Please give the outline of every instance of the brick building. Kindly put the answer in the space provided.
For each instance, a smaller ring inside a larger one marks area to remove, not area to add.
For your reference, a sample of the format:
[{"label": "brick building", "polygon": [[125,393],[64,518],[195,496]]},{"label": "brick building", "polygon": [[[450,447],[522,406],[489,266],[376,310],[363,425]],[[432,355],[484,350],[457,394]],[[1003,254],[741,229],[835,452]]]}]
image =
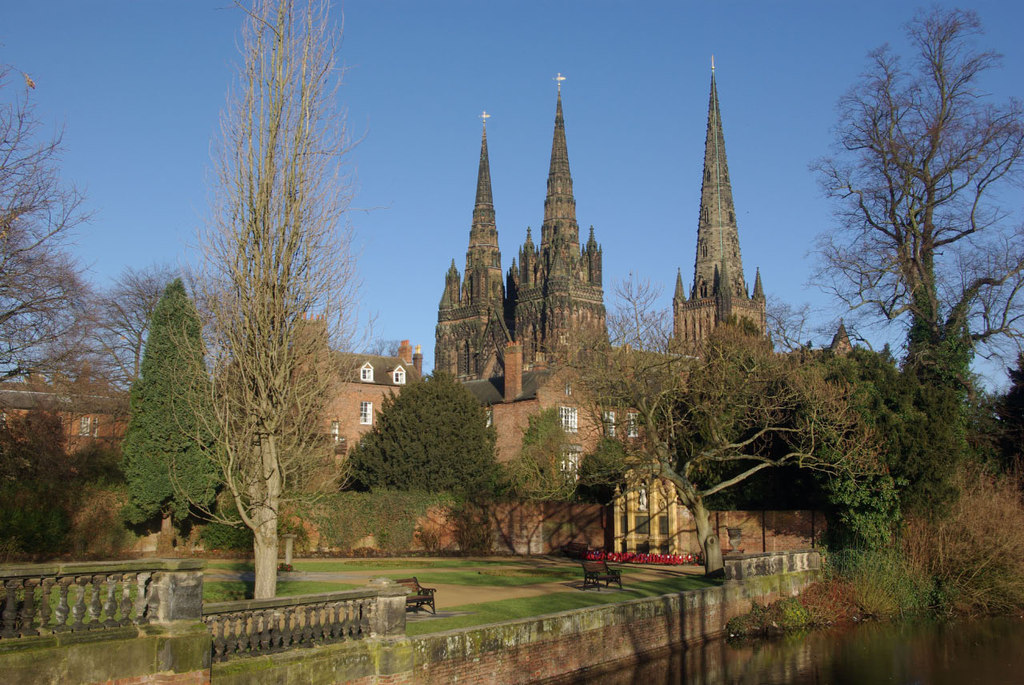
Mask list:
[{"label": "brick building", "polygon": [[9,417],[26,414],[32,411],[43,411],[60,417],[67,452],[72,453],[97,443],[105,447],[118,447],[126,429],[128,417],[128,398],[126,393],[114,391],[108,387],[86,382],[69,383],[57,382],[48,382],[38,377],[32,377],[22,382],[8,382],[0,384],[0,422],[6,422]]},{"label": "brick building", "polygon": [[337,389],[325,408],[325,429],[332,438],[336,446],[336,453],[342,455],[365,433],[372,429],[385,396],[398,392],[407,384],[420,380],[422,373],[422,354],[418,344],[414,352],[408,340],[402,340],[396,357],[364,354],[337,353],[339,374]]}]

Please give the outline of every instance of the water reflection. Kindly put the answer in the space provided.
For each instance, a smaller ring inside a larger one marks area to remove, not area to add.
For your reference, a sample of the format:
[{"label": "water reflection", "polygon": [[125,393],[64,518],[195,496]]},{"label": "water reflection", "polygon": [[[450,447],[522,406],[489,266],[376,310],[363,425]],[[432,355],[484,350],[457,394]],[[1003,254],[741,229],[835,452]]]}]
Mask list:
[{"label": "water reflection", "polygon": [[965,683],[1024,684],[1024,620],[1003,618],[969,622],[937,623],[870,624],[768,640],[733,643],[720,640],[672,653],[599,676],[591,673],[561,682],[599,683],[603,685],[653,685],[659,683],[683,683],[701,685],[845,685],[882,684],[961,685]]}]

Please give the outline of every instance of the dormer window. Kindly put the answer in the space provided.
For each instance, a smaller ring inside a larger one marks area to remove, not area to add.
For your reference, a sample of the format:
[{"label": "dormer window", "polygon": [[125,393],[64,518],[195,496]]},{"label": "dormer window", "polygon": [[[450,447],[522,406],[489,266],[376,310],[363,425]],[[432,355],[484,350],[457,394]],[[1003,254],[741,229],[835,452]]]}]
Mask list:
[{"label": "dormer window", "polygon": [[360,370],[360,377],[362,382],[374,382],[374,370],[372,365],[368,362],[362,366]]},{"label": "dormer window", "polygon": [[404,385],[406,382],[406,373],[403,367],[399,366],[392,372],[393,382],[396,385]]}]

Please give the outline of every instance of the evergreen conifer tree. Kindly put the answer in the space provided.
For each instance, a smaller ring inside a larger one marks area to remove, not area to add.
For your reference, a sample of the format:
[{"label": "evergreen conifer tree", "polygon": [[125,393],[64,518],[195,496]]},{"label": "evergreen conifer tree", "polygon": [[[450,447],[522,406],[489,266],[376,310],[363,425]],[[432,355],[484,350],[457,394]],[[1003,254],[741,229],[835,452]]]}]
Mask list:
[{"label": "evergreen conifer tree", "polygon": [[358,487],[442,491],[473,494],[492,489],[497,475],[494,428],[488,426],[485,411],[471,394],[452,377],[443,373],[436,373],[421,382],[409,385],[399,395],[385,397],[373,430],[363,437],[352,457],[352,475]]},{"label": "evergreen conifer tree", "polygon": [[132,522],[143,522],[159,514],[162,519],[162,544],[169,544],[172,519],[181,520],[187,516],[191,505],[203,506],[212,502],[216,491],[216,470],[207,453],[212,441],[208,431],[211,420],[200,416],[208,405],[208,379],[203,361],[203,348],[199,316],[180,279],[175,279],[165,290],[153,314],[142,363],[140,378],[132,385],[130,401],[131,416],[123,443],[124,467],[130,498],[127,515]]}]

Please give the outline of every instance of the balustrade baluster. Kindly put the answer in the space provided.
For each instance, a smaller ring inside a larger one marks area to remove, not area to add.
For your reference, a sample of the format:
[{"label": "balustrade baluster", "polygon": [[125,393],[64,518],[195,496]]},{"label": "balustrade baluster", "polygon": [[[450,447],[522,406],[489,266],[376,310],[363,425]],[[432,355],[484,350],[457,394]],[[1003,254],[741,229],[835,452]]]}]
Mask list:
[{"label": "balustrade baluster", "polygon": [[239,653],[243,652],[246,641],[244,630],[245,630],[246,613],[242,612],[238,612],[233,615],[233,646],[232,653]]},{"label": "balustrade baluster", "polygon": [[159,605],[161,601],[159,594],[158,587],[163,575],[161,572],[154,572],[146,586],[145,618],[147,622],[151,621],[159,615]]},{"label": "balustrade baluster", "polygon": [[122,576],[122,596],[120,605],[121,617],[119,624],[126,625],[133,620],[132,611],[131,591],[133,582],[136,578],[136,574],[132,573],[127,573]]},{"label": "balustrade baluster", "polygon": [[91,594],[89,606],[89,623],[87,627],[90,629],[101,627],[100,620],[102,609],[102,603],[101,598],[104,576],[100,575],[95,575],[87,578],[90,588]]},{"label": "balustrade baluster", "polygon": [[53,578],[46,577],[41,580],[41,595],[39,609],[39,625],[42,631],[49,632],[53,629],[50,625],[51,617],[50,599],[52,592],[52,588],[55,582]]},{"label": "balustrade baluster", "polygon": [[211,625],[213,636],[214,660],[222,660],[226,659],[225,621],[223,616],[218,616],[213,618]]},{"label": "balustrade baluster", "polygon": [[116,617],[118,605],[116,598],[117,584],[121,575],[110,575],[105,578],[107,590],[107,596],[103,608],[106,618],[102,625],[109,627],[115,627],[120,624]]},{"label": "balustrade baluster", "polygon": [[74,578],[73,582],[76,588],[76,596],[74,604],[71,611],[72,619],[71,631],[80,631],[84,629],[83,618],[86,612],[85,595],[85,586],[88,582],[87,576],[79,576]]},{"label": "balustrade baluster", "polygon": [[273,613],[270,609],[259,612],[260,619],[259,650],[266,653],[271,647],[272,623],[271,624]]},{"label": "balustrade baluster", "polygon": [[308,645],[311,643],[313,632],[311,624],[313,619],[312,607],[309,605],[305,605],[300,611],[303,622],[303,628],[301,634],[301,644]]},{"label": "balustrade baluster", "polygon": [[70,586],[74,581],[73,577],[65,576],[57,580],[59,596],[58,604],[55,610],[55,621],[54,632],[63,632],[71,629],[67,624],[69,614],[69,606],[68,597]]},{"label": "balustrade baluster", "polygon": [[275,651],[281,649],[283,644],[283,636],[281,626],[281,614],[276,610],[272,609],[268,610],[271,616],[271,640],[270,651]]},{"label": "balustrade baluster", "polygon": [[24,598],[19,623],[19,631],[22,636],[32,636],[39,635],[39,631],[35,627],[35,589],[41,582],[37,579],[33,578],[24,580]]},{"label": "balustrade baluster", "polygon": [[2,620],[2,626],[0,626],[0,637],[7,638],[12,638],[18,635],[16,628],[17,618],[17,590],[21,587],[22,581],[19,579],[9,579],[4,584],[6,592],[4,608],[0,617]]},{"label": "balustrade baluster", "polygon": [[324,616],[326,624],[325,631],[326,640],[334,640],[338,638],[336,617],[339,605],[339,602],[331,602],[325,605]]}]

